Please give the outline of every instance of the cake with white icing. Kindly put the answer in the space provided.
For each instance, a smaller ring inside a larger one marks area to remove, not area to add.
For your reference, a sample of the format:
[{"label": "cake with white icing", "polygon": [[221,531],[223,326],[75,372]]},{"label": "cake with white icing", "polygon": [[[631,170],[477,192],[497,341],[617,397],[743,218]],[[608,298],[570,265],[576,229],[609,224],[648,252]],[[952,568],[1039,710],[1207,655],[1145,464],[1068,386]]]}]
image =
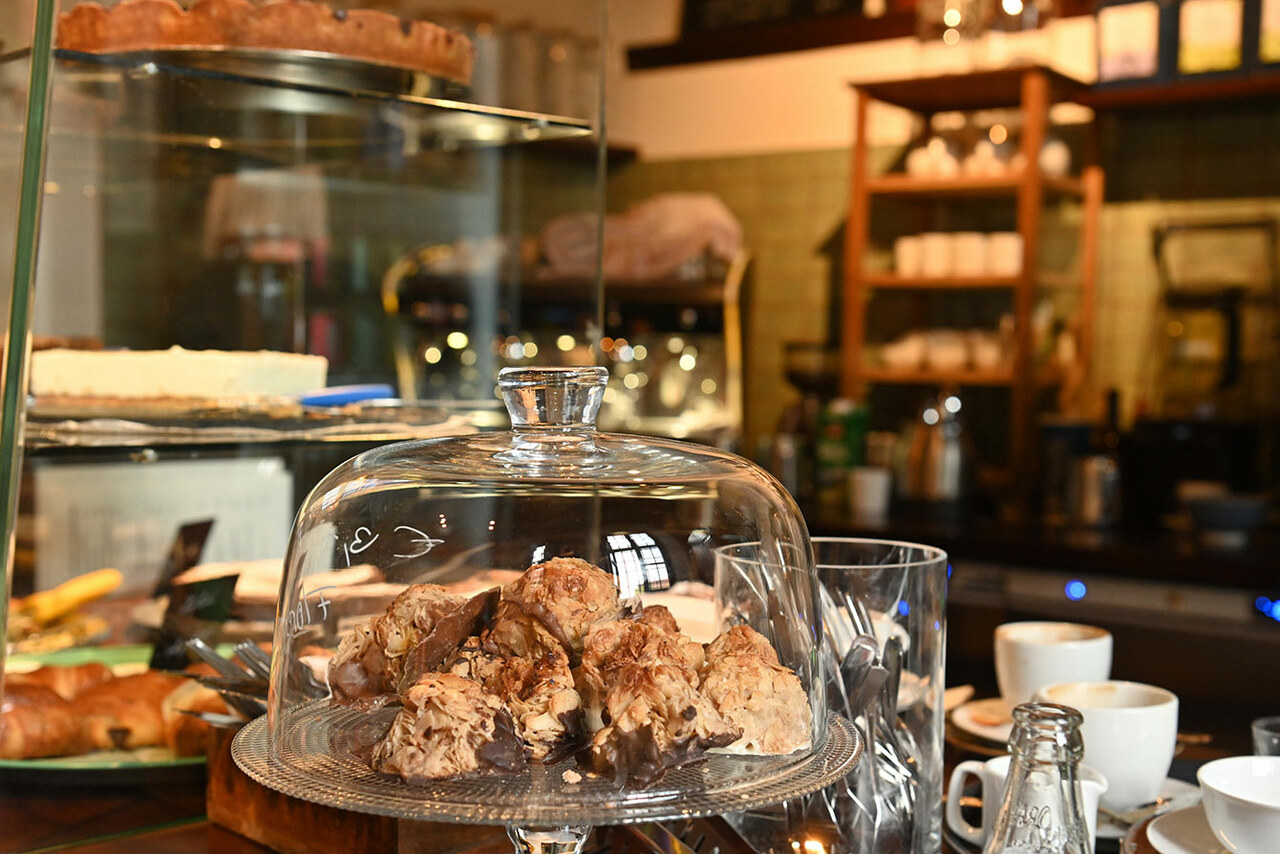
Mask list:
[{"label": "cake with white icing", "polygon": [[52,403],[79,401],[237,401],[277,397],[296,397],[326,386],[328,361],[322,356],[267,351],[188,350],[176,346],[166,350],[101,350],[97,351],[58,349],[34,351],[30,367],[30,392],[39,402]]}]

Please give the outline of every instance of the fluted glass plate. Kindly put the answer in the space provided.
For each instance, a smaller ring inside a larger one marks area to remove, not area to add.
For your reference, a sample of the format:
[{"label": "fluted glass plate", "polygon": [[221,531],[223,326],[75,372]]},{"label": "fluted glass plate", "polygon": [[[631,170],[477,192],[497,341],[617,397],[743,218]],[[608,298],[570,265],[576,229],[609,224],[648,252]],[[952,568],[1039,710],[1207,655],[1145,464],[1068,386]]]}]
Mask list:
[{"label": "fluted glass plate", "polygon": [[266,715],[253,720],[237,734],[231,750],[239,767],[256,782],[293,797],[347,810],[411,819],[451,820],[477,824],[603,825],[738,812],[817,791],[849,773],[860,756],[864,745],[856,727],[837,715],[829,715],[826,740],[809,754],[761,757],[709,754],[704,761],[669,771],[660,781],[646,788],[621,788],[608,778],[582,773],[578,782],[573,759],[551,766],[532,765],[528,773],[470,776],[414,786],[371,770],[369,756],[397,711],[394,707],[371,714],[331,706],[323,699],[288,710],[278,728],[279,744],[271,746]]}]

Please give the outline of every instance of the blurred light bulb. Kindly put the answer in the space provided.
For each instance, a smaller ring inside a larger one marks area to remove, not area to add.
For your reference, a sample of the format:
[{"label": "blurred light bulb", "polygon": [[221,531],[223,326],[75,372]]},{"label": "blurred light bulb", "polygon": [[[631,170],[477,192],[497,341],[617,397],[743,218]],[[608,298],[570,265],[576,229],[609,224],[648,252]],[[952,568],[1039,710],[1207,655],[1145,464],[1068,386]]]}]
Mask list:
[{"label": "blurred light bulb", "polygon": [[460,350],[466,347],[470,341],[465,332],[456,331],[448,334],[446,338],[446,343],[450,348]]}]

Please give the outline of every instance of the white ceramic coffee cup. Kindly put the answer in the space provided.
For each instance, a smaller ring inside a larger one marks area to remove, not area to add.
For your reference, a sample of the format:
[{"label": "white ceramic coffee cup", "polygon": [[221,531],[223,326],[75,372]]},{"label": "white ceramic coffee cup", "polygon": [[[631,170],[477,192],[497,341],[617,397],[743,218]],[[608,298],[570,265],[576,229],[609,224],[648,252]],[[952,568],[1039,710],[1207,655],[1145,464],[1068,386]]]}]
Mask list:
[{"label": "white ceramic coffee cup", "polygon": [[1057,703],[1074,707],[1082,713],[1081,735],[1084,741],[1084,761],[1107,778],[1110,787],[1100,802],[1111,810],[1124,811],[1155,800],[1168,775],[1176,745],[1178,713],[1178,698],[1166,689],[1140,683],[1117,681],[1092,681],[1050,685],[1038,690],[1037,701]]},{"label": "white ceramic coffee cup", "polygon": [[857,466],[850,470],[848,478],[848,487],[850,503],[855,519],[870,521],[883,520],[888,514],[890,505],[892,486],[892,472],[889,468],[874,466]]},{"label": "white ceramic coffee cup", "polygon": [[987,273],[994,276],[1018,276],[1022,271],[1024,245],[1021,233],[1015,232],[996,232],[989,234],[987,242]]},{"label": "white ceramic coffee cup", "polygon": [[918,235],[906,235],[897,237],[894,243],[894,263],[895,271],[900,277],[913,278],[921,276],[923,256],[922,242]]},{"label": "white ceramic coffee cup", "polygon": [[1029,621],[1002,624],[996,628],[994,642],[996,676],[1001,696],[1010,709],[1031,700],[1037,690],[1047,685],[1066,682],[1106,680],[1109,676],[1112,656],[1112,637],[1109,632],[1098,627],[1075,623]]},{"label": "white ceramic coffee cup", "polygon": [[[955,765],[948,785],[945,810],[945,820],[953,832],[963,839],[977,846],[984,845],[990,835],[1003,798],[1006,779],[1011,760],[1008,754],[984,761],[968,760]],[[1108,790],[1108,780],[1097,771],[1082,764],[1079,769],[1082,803],[1091,847],[1097,832],[1097,810],[1100,796]],[[970,775],[977,777],[981,785],[981,826],[975,826],[966,821],[961,811],[960,802],[966,779]]]},{"label": "white ceramic coffee cup", "polygon": [[921,275],[930,278],[940,278],[952,276],[954,271],[954,243],[952,234],[944,232],[927,232],[919,235],[921,243]]},{"label": "white ceramic coffee cup", "polygon": [[953,274],[961,277],[979,277],[986,274],[988,267],[988,235],[981,232],[957,232],[952,235],[953,245]]}]

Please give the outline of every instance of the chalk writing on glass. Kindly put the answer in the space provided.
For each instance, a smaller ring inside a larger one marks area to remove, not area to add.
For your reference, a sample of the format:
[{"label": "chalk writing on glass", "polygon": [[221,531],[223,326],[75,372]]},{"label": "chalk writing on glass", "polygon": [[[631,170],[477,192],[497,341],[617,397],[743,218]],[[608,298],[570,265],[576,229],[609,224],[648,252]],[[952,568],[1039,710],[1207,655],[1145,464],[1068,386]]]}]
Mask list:
[{"label": "chalk writing on glass", "polygon": [[406,532],[410,535],[408,539],[409,545],[418,550],[405,554],[396,553],[394,557],[406,559],[424,556],[437,546],[443,543],[442,539],[434,538],[415,528],[405,525],[395,527],[394,532]]},{"label": "chalk writing on glass", "polygon": [[[327,585],[308,592],[304,590],[299,602],[285,614],[285,620],[286,632],[290,638],[294,638],[306,633],[309,625],[313,622],[313,607],[319,609],[321,620],[328,619],[328,607],[333,603],[325,597],[323,592],[330,589],[334,589],[334,585]],[[308,597],[319,595],[319,599],[313,603],[308,601]]]}]

